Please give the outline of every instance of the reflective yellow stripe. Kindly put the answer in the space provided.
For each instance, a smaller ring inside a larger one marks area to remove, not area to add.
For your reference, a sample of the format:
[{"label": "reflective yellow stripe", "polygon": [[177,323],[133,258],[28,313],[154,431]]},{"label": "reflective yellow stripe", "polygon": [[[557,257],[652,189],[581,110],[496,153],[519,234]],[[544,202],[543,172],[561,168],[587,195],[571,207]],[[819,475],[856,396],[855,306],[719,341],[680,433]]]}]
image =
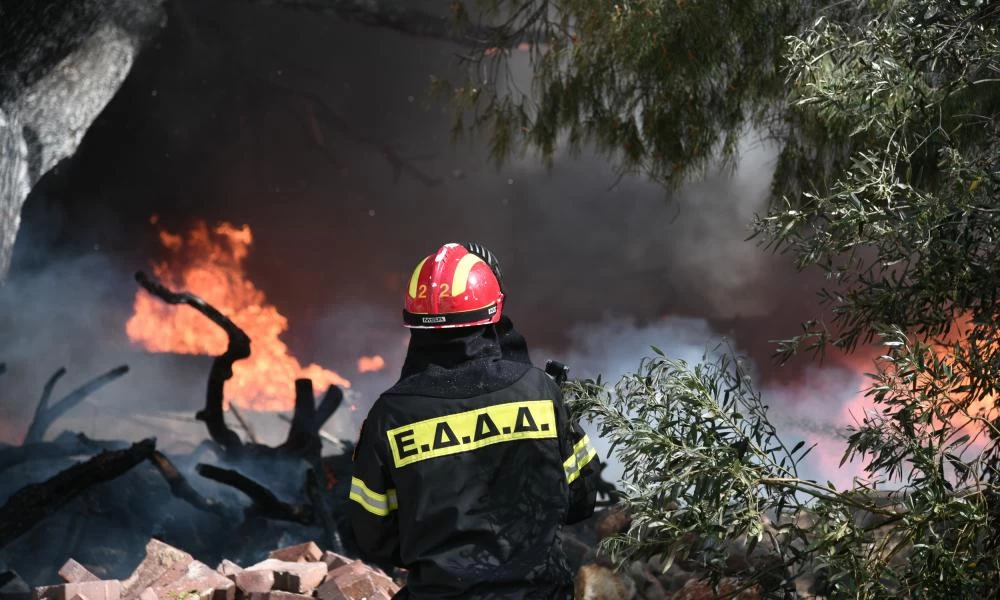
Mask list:
[{"label": "reflective yellow stripe", "polygon": [[596,456],[596,450],[590,445],[588,436],[584,435],[582,439],[574,445],[572,453],[564,462],[564,468],[568,483],[571,483],[579,477],[583,468]]},{"label": "reflective yellow stripe", "polygon": [[484,261],[476,255],[470,253],[462,257],[456,266],[453,277],[451,288],[451,296],[457,296],[463,294],[467,288],[467,284],[470,272],[474,265]]},{"label": "reflective yellow stripe", "polygon": [[386,431],[395,466],[399,468],[416,462],[473,450],[492,444],[529,439],[557,438],[554,404],[551,400],[534,400],[500,404],[420,421]]},{"label": "reflective yellow stripe", "polygon": [[373,491],[360,479],[356,477],[352,477],[350,494],[349,498],[357,503],[366,510],[378,516],[387,516],[389,513],[398,508],[398,502],[395,489],[389,489],[384,495]]},{"label": "reflective yellow stripe", "polygon": [[428,257],[425,257],[416,267],[411,276],[408,291],[410,298],[416,298],[418,286],[419,275]]}]

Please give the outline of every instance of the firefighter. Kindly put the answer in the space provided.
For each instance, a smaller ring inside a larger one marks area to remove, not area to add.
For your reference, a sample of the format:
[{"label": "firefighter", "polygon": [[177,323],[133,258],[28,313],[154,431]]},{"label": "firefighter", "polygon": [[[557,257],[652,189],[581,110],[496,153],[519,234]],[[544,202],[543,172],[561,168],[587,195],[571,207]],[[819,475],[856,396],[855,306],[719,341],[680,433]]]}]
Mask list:
[{"label": "firefighter", "polygon": [[410,599],[572,599],[572,575],[558,538],[563,525],[580,521],[593,514],[598,473],[596,455],[586,436],[568,414],[556,381],[530,363],[526,344],[505,315],[501,272],[495,257],[481,245],[449,243],[417,264],[409,281],[402,318],[412,333],[400,380],[377,400],[364,420],[356,449],[348,515],[362,556],[372,562],[395,565],[408,571],[407,585],[394,597]]}]

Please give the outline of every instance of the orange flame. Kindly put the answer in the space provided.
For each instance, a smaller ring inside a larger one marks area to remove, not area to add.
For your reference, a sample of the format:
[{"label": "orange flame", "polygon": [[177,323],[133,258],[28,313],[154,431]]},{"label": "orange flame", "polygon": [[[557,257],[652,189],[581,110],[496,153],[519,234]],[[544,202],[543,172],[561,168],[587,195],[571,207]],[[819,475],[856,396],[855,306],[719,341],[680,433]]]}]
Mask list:
[{"label": "orange flame", "polygon": [[[160,230],[160,241],[169,252],[168,259],[153,266],[153,273],[169,288],[190,291],[214,306],[245,331],[252,341],[252,353],[249,358],[235,363],[232,377],[226,384],[226,398],[243,407],[258,410],[290,410],[294,405],[294,379],[309,377],[319,391],[333,384],[349,389],[351,383],[334,372],[313,364],[302,366],[279,337],[288,329],[288,321],[247,276],[243,264],[253,240],[250,226],[237,227],[224,222],[212,229],[200,221],[184,236]],[[140,289],[135,298],[133,315],[126,324],[126,332],[130,340],[151,351],[203,355],[220,355],[226,350],[227,336],[219,327],[191,308],[170,306]]]},{"label": "orange flame", "polygon": [[381,370],[385,367],[385,360],[379,355],[372,356],[361,356],[358,360],[357,369],[359,373],[377,372]]}]

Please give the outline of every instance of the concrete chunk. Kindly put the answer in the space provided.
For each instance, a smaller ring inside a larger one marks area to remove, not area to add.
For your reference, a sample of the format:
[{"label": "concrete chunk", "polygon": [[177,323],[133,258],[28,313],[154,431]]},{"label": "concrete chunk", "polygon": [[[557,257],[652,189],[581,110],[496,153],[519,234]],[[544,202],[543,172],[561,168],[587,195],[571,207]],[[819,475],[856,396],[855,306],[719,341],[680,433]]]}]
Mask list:
[{"label": "concrete chunk", "polygon": [[159,599],[155,591],[151,588],[146,588],[139,596],[139,600],[159,600]]},{"label": "concrete chunk", "polygon": [[151,539],[146,545],[146,556],[129,578],[123,581],[121,595],[122,600],[136,600],[143,591],[161,578],[172,567],[179,564],[184,568],[194,560],[191,555],[155,539]]},{"label": "concrete chunk", "polygon": [[75,560],[71,558],[58,570],[58,575],[67,583],[75,583],[91,581],[100,581],[100,579]]},{"label": "concrete chunk", "polygon": [[269,559],[274,559],[291,562],[314,562],[321,561],[323,554],[322,550],[313,541],[279,549],[274,551],[269,554]]},{"label": "concrete chunk", "polygon": [[251,571],[270,571],[274,573],[274,590],[290,592],[298,594],[309,594],[326,579],[328,570],[326,564],[322,562],[290,562],[273,559],[268,559],[246,569],[244,573]]},{"label": "concrete chunk", "polygon": [[76,596],[82,596],[89,600],[121,600],[121,583],[115,579],[108,581],[94,581],[56,585],[36,588],[33,594],[33,600],[72,600]]}]

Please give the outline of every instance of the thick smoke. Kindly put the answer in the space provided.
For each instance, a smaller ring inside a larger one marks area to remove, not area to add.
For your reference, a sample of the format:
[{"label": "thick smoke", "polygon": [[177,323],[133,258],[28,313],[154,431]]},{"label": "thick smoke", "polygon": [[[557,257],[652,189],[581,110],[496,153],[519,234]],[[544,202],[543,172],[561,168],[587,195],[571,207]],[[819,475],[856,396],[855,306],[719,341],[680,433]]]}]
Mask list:
[{"label": "thick smoke", "polygon": [[[490,246],[502,259],[510,291],[509,311],[533,348],[536,361],[563,356],[581,376],[589,370],[611,377],[637,362],[647,345],[698,355],[715,334],[729,336],[756,361],[764,384],[793,381],[802,368],[773,369],[768,340],[794,331],[798,320],[813,316],[812,278],[797,278],[784,258],[766,254],[746,240],[750,217],[764,209],[776,150],[748,135],[736,173],[716,171],[668,196],[656,185],[629,177],[618,184],[611,166],[589,154],[578,160],[560,155],[551,173],[526,159],[498,170],[488,165],[482,141],[450,143],[448,111],[426,107],[429,76],[454,73],[453,46],[279,8],[220,1],[171,3],[167,30],[137,61],[127,81],[87,135],[75,157],[45,177],[28,200],[3,309],[8,328],[0,350],[11,371],[0,380],[11,419],[24,424],[46,376],[64,363],[70,370],[65,386],[127,361],[134,371],[95,396],[92,402],[121,411],[191,413],[201,402],[208,358],[146,356],[124,342],[123,330],[135,288],[128,275],[153,261],[161,250],[148,218],[155,212],[166,229],[183,230],[195,219],[250,224],[256,237],[248,262],[249,275],[291,322],[287,341],[303,362],[317,362],[353,380],[360,412],[397,376],[407,335],[397,323],[403,282],[418,259],[446,241],[478,240]],[[383,354],[387,368],[372,375],[352,371],[359,355]],[[361,414],[331,424],[337,434],[351,435]],[[789,388],[781,402],[791,406],[802,399]]]}]

